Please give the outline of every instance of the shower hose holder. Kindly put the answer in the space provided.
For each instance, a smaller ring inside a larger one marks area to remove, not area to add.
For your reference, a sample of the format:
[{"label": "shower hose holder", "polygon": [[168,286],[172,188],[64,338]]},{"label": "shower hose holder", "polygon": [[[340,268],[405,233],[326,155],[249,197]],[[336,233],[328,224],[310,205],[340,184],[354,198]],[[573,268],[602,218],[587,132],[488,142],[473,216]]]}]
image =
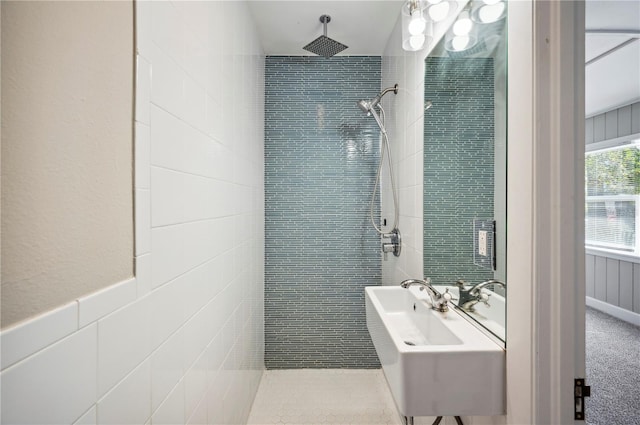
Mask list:
[{"label": "shower hose holder", "polygon": [[395,228],[390,232],[382,235],[383,240],[382,247],[382,251],[384,256],[384,260],[387,261],[387,254],[391,252],[394,256],[399,257],[401,252],[401,235],[399,229]]}]

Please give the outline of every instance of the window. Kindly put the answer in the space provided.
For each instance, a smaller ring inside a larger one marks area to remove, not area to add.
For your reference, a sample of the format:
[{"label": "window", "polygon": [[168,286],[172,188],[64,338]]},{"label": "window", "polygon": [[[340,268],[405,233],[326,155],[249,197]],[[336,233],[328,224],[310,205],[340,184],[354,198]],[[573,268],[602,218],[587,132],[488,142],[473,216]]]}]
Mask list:
[{"label": "window", "polygon": [[585,160],[585,184],[586,194],[585,217],[586,246],[590,247],[610,250],[621,253],[640,255],[640,139],[625,144],[587,152]]}]

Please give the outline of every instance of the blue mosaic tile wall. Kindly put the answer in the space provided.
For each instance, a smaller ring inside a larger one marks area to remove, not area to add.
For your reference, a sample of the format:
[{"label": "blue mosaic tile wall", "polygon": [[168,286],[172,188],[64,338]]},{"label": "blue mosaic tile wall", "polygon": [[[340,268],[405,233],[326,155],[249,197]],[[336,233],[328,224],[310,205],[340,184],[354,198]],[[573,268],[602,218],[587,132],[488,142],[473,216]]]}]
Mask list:
[{"label": "blue mosaic tile wall", "polygon": [[436,284],[453,284],[459,279],[477,283],[493,277],[493,272],[474,264],[473,219],[493,219],[494,210],[494,66],[492,58],[454,58],[428,57],[425,63],[425,100],[433,101],[433,107],[425,112],[424,141],[424,219],[424,273]]},{"label": "blue mosaic tile wall", "polygon": [[378,368],[379,362],[366,327],[363,287],[381,284],[380,240],[368,221],[369,199],[379,158],[379,131],[373,118],[365,116],[356,105],[357,99],[374,97],[381,89],[381,59],[377,57],[273,57],[266,57],[265,74],[265,363],[267,368]]}]

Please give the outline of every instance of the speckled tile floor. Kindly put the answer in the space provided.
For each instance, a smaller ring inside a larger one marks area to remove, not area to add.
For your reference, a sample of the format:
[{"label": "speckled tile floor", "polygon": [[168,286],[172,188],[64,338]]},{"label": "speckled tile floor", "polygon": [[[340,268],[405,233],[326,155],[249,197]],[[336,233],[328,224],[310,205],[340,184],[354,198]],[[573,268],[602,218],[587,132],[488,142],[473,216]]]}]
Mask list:
[{"label": "speckled tile floor", "polygon": [[401,421],[383,374],[382,370],[322,369],[297,369],[295,370],[269,370],[264,372],[248,421],[249,425],[300,425],[304,424],[323,425],[349,424],[354,425],[400,425]]}]

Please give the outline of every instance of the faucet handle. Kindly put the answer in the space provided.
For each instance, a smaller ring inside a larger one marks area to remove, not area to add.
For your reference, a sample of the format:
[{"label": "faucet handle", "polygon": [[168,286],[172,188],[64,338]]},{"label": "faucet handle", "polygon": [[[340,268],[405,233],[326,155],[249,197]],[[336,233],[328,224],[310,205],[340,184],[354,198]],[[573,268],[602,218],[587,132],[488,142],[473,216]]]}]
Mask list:
[{"label": "faucet handle", "polygon": [[452,295],[449,291],[449,288],[446,288],[445,292],[442,294],[442,298],[446,301],[444,302],[448,302],[452,300]]},{"label": "faucet handle", "polygon": [[488,308],[491,307],[488,301],[489,301],[490,294],[489,294],[482,292],[478,295],[478,301],[481,302],[487,306]]},{"label": "faucet handle", "polygon": [[425,277],[424,280],[425,283],[427,284],[431,284],[431,278],[429,277]]}]

